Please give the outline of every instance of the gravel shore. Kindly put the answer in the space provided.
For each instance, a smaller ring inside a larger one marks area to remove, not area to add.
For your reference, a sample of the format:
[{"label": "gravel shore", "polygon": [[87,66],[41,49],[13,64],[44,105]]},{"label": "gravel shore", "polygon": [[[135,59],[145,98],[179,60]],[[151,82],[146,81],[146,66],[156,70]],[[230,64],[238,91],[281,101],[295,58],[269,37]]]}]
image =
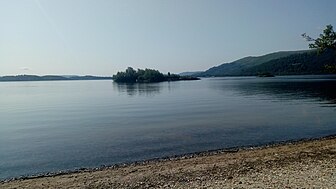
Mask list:
[{"label": "gravel shore", "polygon": [[0,188],[4,189],[11,188],[32,188],[36,189],[41,188],[335,188],[336,184],[336,137],[330,137],[322,139],[283,144],[265,147],[243,149],[236,151],[220,151],[196,155],[195,157],[184,156],[167,160],[145,162],[141,164],[133,164],[125,166],[106,168],[95,171],[84,171],[55,176],[47,176],[39,178],[15,180],[7,182],[0,182]]}]

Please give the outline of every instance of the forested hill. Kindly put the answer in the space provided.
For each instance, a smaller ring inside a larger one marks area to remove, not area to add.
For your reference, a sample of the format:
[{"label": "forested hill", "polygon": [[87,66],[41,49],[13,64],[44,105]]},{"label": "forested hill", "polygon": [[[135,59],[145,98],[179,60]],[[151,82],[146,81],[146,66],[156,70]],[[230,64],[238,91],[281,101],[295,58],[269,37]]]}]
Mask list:
[{"label": "forested hill", "polygon": [[328,51],[321,54],[317,54],[316,50],[308,50],[304,51],[294,51],[278,52],[256,57],[246,57],[230,63],[225,63],[220,65],[216,67],[213,67],[203,72],[195,74],[195,76],[205,77],[218,76],[248,76],[257,75],[261,73],[270,73],[276,75],[287,75],[310,74],[321,74],[328,73],[325,65],[336,65],[336,53],[332,51]]},{"label": "forested hill", "polygon": [[88,76],[72,76],[66,77],[68,76],[47,75],[46,76],[28,75],[18,75],[16,76],[4,76],[0,77],[0,82],[3,81],[47,81],[66,80],[109,80],[107,79],[112,80],[112,77],[106,77]]}]

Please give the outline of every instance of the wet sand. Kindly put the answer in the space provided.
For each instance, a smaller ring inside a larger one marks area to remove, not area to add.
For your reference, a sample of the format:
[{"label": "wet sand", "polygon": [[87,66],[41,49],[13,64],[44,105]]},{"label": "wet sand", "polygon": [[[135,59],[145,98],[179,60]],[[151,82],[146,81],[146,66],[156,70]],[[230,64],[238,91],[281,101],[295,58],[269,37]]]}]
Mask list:
[{"label": "wet sand", "polygon": [[50,176],[43,176],[36,178],[28,178],[2,182],[0,184],[0,188],[32,188],[36,189],[41,188],[334,188],[336,185],[336,136],[330,136],[325,138],[280,144],[261,147],[247,148],[236,150],[222,150],[159,160],[155,160],[121,166],[117,166],[102,168],[95,170],[84,170],[72,173]]}]

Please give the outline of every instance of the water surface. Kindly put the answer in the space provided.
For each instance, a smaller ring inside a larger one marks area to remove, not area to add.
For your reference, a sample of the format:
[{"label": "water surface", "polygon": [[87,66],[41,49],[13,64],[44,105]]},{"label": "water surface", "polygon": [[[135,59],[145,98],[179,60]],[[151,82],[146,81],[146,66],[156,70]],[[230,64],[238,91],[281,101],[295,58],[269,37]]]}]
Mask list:
[{"label": "water surface", "polygon": [[288,76],[271,78],[239,77],[211,78],[194,81],[168,82],[130,85],[113,83],[112,81],[58,81],[36,82],[0,82],[0,179],[55,171],[114,164],[201,151],[221,148],[262,144],[279,141],[324,136],[336,133],[336,76]]}]

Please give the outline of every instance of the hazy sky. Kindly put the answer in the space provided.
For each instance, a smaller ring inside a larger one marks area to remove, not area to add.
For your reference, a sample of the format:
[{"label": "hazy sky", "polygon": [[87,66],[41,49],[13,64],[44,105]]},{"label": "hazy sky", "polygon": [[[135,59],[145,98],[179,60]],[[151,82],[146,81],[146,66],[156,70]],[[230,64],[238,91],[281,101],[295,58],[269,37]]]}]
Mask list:
[{"label": "hazy sky", "polygon": [[153,68],[161,71],[178,73],[184,71],[204,70],[210,67],[251,55],[255,56],[277,51],[307,49],[307,43],[299,35],[306,32],[315,38],[328,23],[336,26],[336,0],[249,0],[149,0],[4,0],[0,0],[0,75],[33,74],[42,75],[46,74],[111,75],[130,66],[137,68]]}]

